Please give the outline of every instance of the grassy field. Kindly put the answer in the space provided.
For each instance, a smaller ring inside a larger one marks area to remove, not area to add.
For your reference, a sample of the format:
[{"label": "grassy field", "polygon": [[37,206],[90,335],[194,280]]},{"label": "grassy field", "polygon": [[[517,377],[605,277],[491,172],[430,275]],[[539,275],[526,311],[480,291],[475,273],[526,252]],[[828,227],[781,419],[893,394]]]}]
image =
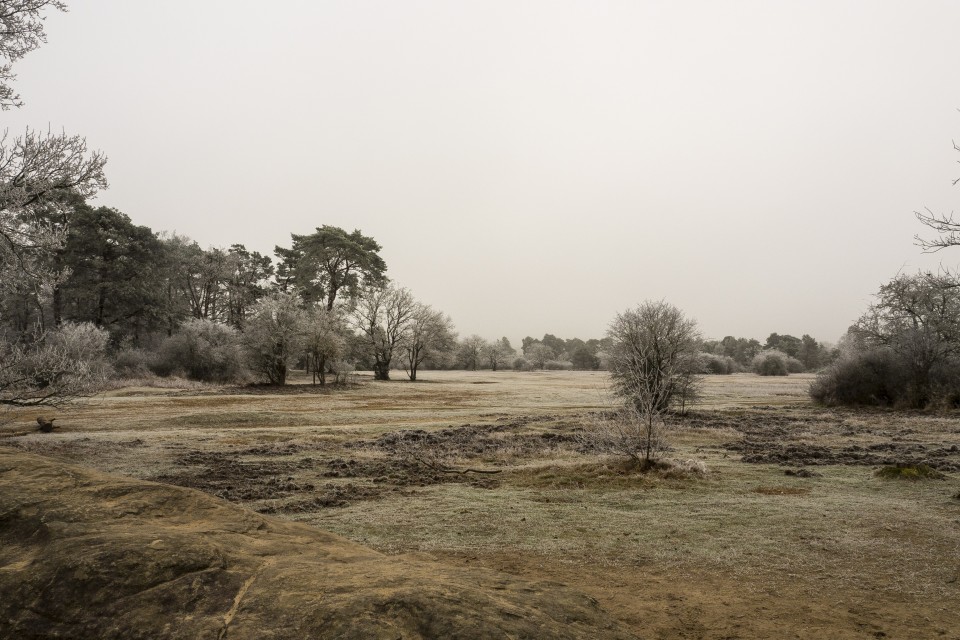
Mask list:
[{"label": "grassy field", "polygon": [[[0,444],[59,457],[112,472],[193,487],[275,516],[308,522],[388,553],[421,553],[455,564],[488,566],[528,577],[567,583],[586,592],[643,637],[868,637],[960,637],[960,415],[826,409],[811,406],[805,393],[811,377],[763,378],[746,374],[707,377],[702,401],[672,429],[670,459],[701,459],[709,470],[705,476],[672,472],[640,474],[592,449],[583,433],[607,402],[605,373],[424,372],[422,382],[361,383],[346,389],[317,389],[297,380],[286,388],[122,388],[61,413],[55,434],[34,433],[36,413],[18,415],[0,430]],[[893,462],[926,463],[947,473],[943,480],[889,480],[876,477],[876,468]],[[468,468],[496,473],[457,473]]]}]

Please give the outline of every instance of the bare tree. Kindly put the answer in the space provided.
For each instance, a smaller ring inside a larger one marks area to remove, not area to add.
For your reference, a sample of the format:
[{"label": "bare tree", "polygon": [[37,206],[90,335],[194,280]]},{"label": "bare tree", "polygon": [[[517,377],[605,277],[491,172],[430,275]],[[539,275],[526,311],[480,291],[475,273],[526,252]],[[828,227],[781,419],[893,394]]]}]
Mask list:
[{"label": "bare tree", "polygon": [[441,353],[450,351],[454,347],[456,339],[452,320],[441,312],[433,310],[430,306],[418,303],[411,319],[408,337],[404,345],[404,352],[403,363],[410,381],[416,381],[419,367],[424,361]]},{"label": "bare tree", "polygon": [[609,454],[625,456],[643,468],[651,466],[668,446],[665,436],[666,424],[661,414],[646,415],[633,404],[621,404],[610,411],[602,414],[590,421],[588,430],[582,435],[590,446]]},{"label": "bare tree", "polygon": [[552,348],[540,342],[536,342],[527,347],[525,354],[526,356],[536,368],[542,370],[546,367],[546,363],[554,358],[556,354]]},{"label": "bare tree", "polygon": [[11,85],[16,76],[12,72],[12,64],[46,41],[43,22],[45,18],[41,12],[48,7],[66,12],[66,3],[56,0],[3,0],[0,5],[0,57],[7,61],[0,68],[0,107],[4,110],[23,105]]},{"label": "bare tree", "polygon": [[396,352],[402,348],[409,336],[409,331],[417,306],[416,301],[407,289],[390,286],[368,287],[359,297],[350,316],[350,324],[362,334],[374,359],[374,375],[376,380],[389,380],[390,367]]},{"label": "bare tree", "polygon": [[305,320],[304,338],[308,359],[308,368],[312,371],[313,385],[317,383],[318,377],[321,385],[325,385],[327,365],[342,356],[346,346],[344,338],[344,331],[343,322],[337,310],[329,310],[324,307],[317,307],[307,312]]},{"label": "bare tree", "polygon": [[478,335],[474,334],[464,338],[460,342],[457,349],[457,357],[459,365],[465,369],[470,370],[476,370],[480,367],[484,350],[487,344],[486,340]]},{"label": "bare tree", "polygon": [[[99,152],[88,152],[85,139],[64,134],[42,133],[27,129],[22,136],[13,137],[5,130],[0,138],[0,289],[46,291],[65,277],[53,257],[64,243],[67,225],[53,225],[50,216],[39,215],[38,206],[45,205],[47,210],[72,199],[67,195],[83,198],[92,196],[107,184],[102,170],[107,159]],[[65,325],[56,331],[20,336],[15,339],[0,335],[0,404],[19,406],[56,405],[97,392],[103,383],[102,352],[106,339],[99,331]],[[22,105],[11,85],[13,80],[12,65],[45,41],[42,11],[47,8],[66,10],[65,4],[57,0],[3,0],[0,5],[0,107],[4,110]],[[77,345],[99,345],[97,355]]]},{"label": "bare tree", "polygon": [[[50,252],[63,244],[63,231],[30,216],[30,208],[43,199],[72,192],[84,198],[92,196],[107,184],[102,170],[107,159],[99,152],[88,153],[85,138],[49,132],[45,134],[27,129],[23,135],[11,138],[8,131],[4,131],[0,140],[0,277],[25,276],[53,278],[51,273],[41,273],[35,255]],[[48,8],[66,11],[66,4],[58,0],[1,0],[0,5],[0,57],[6,61],[0,68],[0,107],[4,110],[22,105],[10,84],[14,79],[12,64],[46,41],[42,12]]]},{"label": "bare tree", "polygon": [[483,356],[487,363],[494,372],[500,368],[508,366],[508,359],[516,353],[510,344],[508,338],[504,337],[501,339],[486,343],[483,352]]},{"label": "bare tree", "polygon": [[54,227],[32,213],[32,208],[45,200],[49,203],[57,196],[72,192],[84,198],[92,196],[108,185],[102,171],[107,159],[99,152],[88,153],[85,138],[50,133],[42,134],[28,129],[23,135],[11,138],[6,131],[0,139],[0,277],[29,277],[39,280],[51,280],[55,275],[44,269],[45,257],[61,246],[64,240],[65,228]]},{"label": "bare tree", "polygon": [[960,290],[950,275],[919,274],[914,276],[900,275],[881,287],[875,301],[851,329],[864,345],[889,349],[897,355],[902,365],[901,371],[908,375],[911,406],[923,407],[932,399],[933,389],[937,384],[937,370],[960,356]]},{"label": "bare tree", "polygon": [[[611,339],[610,366],[614,393],[630,410],[624,415],[634,422],[639,418],[642,422],[642,442],[637,445],[644,453],[643,464],[650,465],[653,460],[669,408],[682,400],[684,392],[692,387],[691,380],[698,375],[698,358],[697,341],[699,337],[694,320],[686,319],[679,309],[663,301],[656,302],[648,301],[635,308],[618,314],[607,333]],[[632,427],[630,433],[637,433]]]},{"label": "bare tree", "polygon": [[[960,246],[960,221],[956,220],[953,213],[945,214],[937,214],[928,208],[921,212],[915,212],[915,216],[921,223],[937,232],[939,236],[932,240],[921,238],[918,233],[915,237],[915,243],[927,252],[934,252],[953,246]],[[960,146],[953,142],[953,149],[960,152]],[[952,181],[954,186],[960,183],[960,177]]]}]

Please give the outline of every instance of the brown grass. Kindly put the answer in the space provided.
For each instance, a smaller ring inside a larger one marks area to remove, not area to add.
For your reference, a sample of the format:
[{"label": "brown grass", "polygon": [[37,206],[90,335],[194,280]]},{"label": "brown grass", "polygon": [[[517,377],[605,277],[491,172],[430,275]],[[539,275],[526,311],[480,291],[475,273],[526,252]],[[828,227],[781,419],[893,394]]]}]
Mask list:
[{"label": "brown grass", "polygon": [[[242,504],[317,525],[388,553],[417,551],[459,563],[479,564],[580,586],[646,637],[863,637],[882,632],[893,637],[949,637],[960,624],[954,602],[960,600],[960,510],[958,473],[946,469],[944,482],[880,482],[872,473],[882,459],[908,455],[943,468],[960,463],[960,423],[955,415],[817,409],[805,398],[810,375],[768,378],[745,374],[707,377],[704,401],[673,433],[668,458],[703,460],[710,472],[704,475],[667,469],[645,474],[579,447],[574,436],[605,403],[606,376],[599,372],[423,372],[428,384],[372,383],[324,393],[245,393],[229,390],[180,390],[160,397],[150,390],[118,390],[57,415],[58,433],[1,437],[33,427],[37,412],[22,412],[0,435],[0,443],[144,478],[208,473],[210,459],[225,459],[224,476],[257,488],[253,499],[234,498]],[[475,474],[439,474],[412,465],[397,452],[374,444],[378,438],[410,429],[448,433],[474,449],[443,451],[442,462],[452,468],[501,469],[503,473],[479,481]],[[821,477],[785,477],[787,467],[814,469]],[[784,463],[746,464],[740,457],[772,455]]]}]

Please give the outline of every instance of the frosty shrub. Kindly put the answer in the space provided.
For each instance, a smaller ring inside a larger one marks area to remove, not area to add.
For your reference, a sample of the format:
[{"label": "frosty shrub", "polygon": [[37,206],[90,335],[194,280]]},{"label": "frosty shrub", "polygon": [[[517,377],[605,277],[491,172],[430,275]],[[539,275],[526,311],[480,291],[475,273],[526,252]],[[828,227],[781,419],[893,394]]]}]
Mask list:
[{"label": "frosty shrub", "polygon": [[238,332],[231,327],[208,320],[194,319],[185,323],[178,333],[168,338],[161,344],[157,358],[152,368],[159,375],[169,375],[181,372],[189,379],[193,380],[219,383],[234,382],[244,379],[246,375]]},{"label": "frosty shrub", "polygon": [[787,355],[777,350],[765,350],[754,357],[751,365],[754,372],[761,376],[788,376]]}]

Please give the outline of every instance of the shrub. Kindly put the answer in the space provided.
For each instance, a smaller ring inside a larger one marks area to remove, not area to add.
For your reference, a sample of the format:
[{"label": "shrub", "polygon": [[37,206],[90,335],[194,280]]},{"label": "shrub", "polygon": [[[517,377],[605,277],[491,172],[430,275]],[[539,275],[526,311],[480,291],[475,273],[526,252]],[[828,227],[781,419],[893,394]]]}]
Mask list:
[{"label": "shrub", "polygon": [[623,404],[612,411],[601,414],[592,419],[582,435],[584,444],[590,448],[599,452],[626,457],[644,471],[655,469],[658,465],[657,459],[669,446],[665,438],[668,427],[665,413],[644,412],[633,404]]},{"label": "shrub", "polygon": [[752,368],[755,373],[762,376],[784,376],[788,375],[787,355],[777,350],[766,350],[756,355],[752,362]]},{"label": "shrub", "polygon": [[699,356],[703,373],[725,375],[738,372],[742,370],[739,364],[732,357],[706,353],[701,353]]},{"label": "shrub", "polygon": [[521,356],[516,358],[513,362],[512,366],[514,370],[519,371],[529,371],[533,369],[533,364],[528,360]]},{"label": "shrub", "polygon": [[551,370],[573,370],[573,363],[569,361],[553,360],[549,360],[544,363],[544,369]]},{"label": "shrub", "polygon": [[882,467],[876,471],[876,475],[881,478],[886,479],[916,480],[927,479],[933,479],[942,480],[948,478],[945,474],[925,464],[896,464]]},{"label": "shrub", "polygon": [[166,339],[161,345],[153,370],[157,375],[168,376],[182,371],[185,376],[191,380],[222,383],[243,380],[246,374],[237,331],[231,327],[208,320],[194,319],[184,324],[181,328],[180,332]]},{"label": "shrub", "polygon": [[248,363],[253,371],[271,384],[285,385],[288,368],[297,356],[301,355],[304,342],[304,331],[306,324],[306,315],[295,295],[284,293],[275,293],[258,302],[252,310],[248,318],[243,338]]},{"label": "shrub", "polygon": [[785,363],[788,373],[803,373],[806,369],[805,365],[798,359],[793,357],[787,356]]},{"label": "shrub", "polygon": [[330,371],[334,376],[334,382],[341,385],[349,383],[351,376],[355,370],[355,366],[349,362],[341,360],[335,360],[329,364]]},{"label": "shrub", "polygon": [[960,361],[950,360],[933,367],[931,371],[930,394],[928,404],[942,409],[952,409],[960,407]]},{"label": "shrub", "polygon": [[885,349],[875,349],[862,352],[853,352],[842,357],[820,372],[810,388],[810,395],[818,403],[829,406],[838,405],[892,405],[903,401],[907,394],[907,378],[904,367],[895,354]]},{"label": "shrub", "polygon": [[157,365],[157,359],[154,354],[142,349],[134,348],[128,348],[116,352],[112,359],[112,363],[116,377],[126,379],[144,378],[152,376]]},{"label": "shrub", "polygon": [[0,405],[23,406],[59,405],[81,397],[93,395],[103,389],[111,371],[106,352],[109,336],[107,332],[89,323],[76,324],[66,323],[57,329],[14,342],[0,335]]},{"label": "shrub", "polygon": [[105,330],[98,328],[93,323],[65,323],[59,328],[48,334],[47,343],[52,347],[59,350],[68,357],[78,360],[83,360],[89,363],[97,363],[102,366],[105,362],[105,355],[109,339],[109,335]]}]

